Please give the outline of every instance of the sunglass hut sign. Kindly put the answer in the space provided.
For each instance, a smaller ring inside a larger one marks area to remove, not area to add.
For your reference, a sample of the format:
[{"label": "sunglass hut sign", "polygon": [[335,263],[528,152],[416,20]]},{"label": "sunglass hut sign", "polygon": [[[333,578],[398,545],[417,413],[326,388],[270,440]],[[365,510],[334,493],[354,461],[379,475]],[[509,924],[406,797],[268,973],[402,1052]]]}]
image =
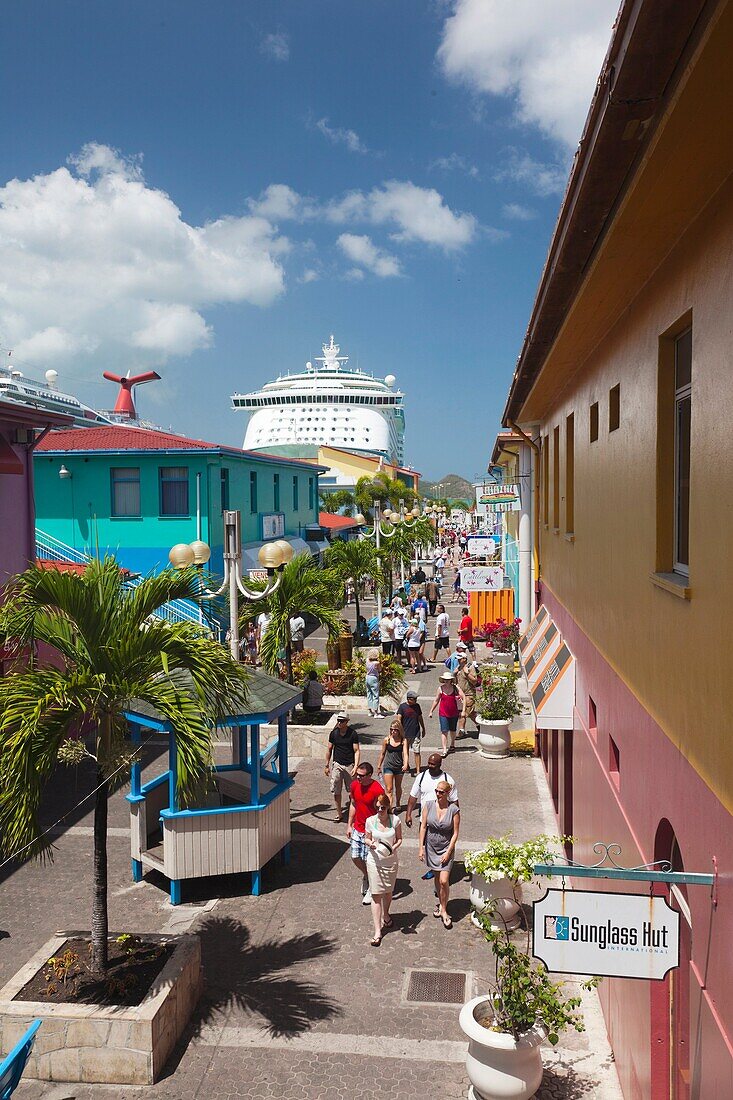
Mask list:
[{"label": "sunglass hut sign", "polygon": [[669,906],[665,898],[646,894],[625,894],[600,891],[551,890],[534,905],[533,954],[553,972],[662,980],[669,971],[679,966],[679,913]]}]

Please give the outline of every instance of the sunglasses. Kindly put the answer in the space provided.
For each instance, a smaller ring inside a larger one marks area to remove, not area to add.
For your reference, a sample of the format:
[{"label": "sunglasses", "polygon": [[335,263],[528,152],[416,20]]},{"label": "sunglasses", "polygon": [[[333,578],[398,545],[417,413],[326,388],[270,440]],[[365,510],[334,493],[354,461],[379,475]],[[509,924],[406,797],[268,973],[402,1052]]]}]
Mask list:
[{"label": "sunglasses", "polygon": [[357,778],[361,780],[365,780],[370,778],[370,777],[369,773],[357,773]]}]

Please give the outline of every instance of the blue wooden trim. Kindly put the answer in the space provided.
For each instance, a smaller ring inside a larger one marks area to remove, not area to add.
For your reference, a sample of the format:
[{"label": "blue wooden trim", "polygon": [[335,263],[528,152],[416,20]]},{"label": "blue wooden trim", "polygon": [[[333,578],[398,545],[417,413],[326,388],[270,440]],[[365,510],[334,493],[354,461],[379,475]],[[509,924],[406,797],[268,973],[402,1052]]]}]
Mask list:
[{"label": "blue wooden trim", "polygon": [[178,906],[181,902],[181,880],[170,879],[170,902],[172,906]]},{"label": "blue wooden trim", "polygon": [[0,1064],[0,1087],[2,1091],[2,1096],[9,1098],[16,1089],[19,1083],[32,1049],[36,1034],[44,1020],[34,1020],[33,1022]]},{"label": "blue wooden trim", "polygon": [[122,712],[124,718],[133,725],[143,728],[150,728],[169,733],[173,731],[172,724],[167,721],[161,722],[133,710],[126,710]]},{"label": "blue wooden trim", "polygon": [[713,886],[716,877],[712,874],[677,872],[658,872],[646,870],[638,870],[551,864],[536,864],[534,868],[534,874],[542,876],[573,878],[608,879],[642,882],[698,885]]},{"label": "blue wooden trim", "polygon": [[230,813],[240,813],[260,811],[266,808],[275,799],[294,786],[294,782],[291,778],[286,782],[281,782],[261,798],[258,804],[235,804],[228,806],[220,807],[180,810],[163,809],[160,814],[160,819],[172,820],[187,817],[201,817],[210,815]]},{"label": "blue wooden trim", "polygon": [[133,858],[131,859],[132,871],[132,877],[134,882],[140,882],[143,877],[143,866],[142,862]]},{"label": "blue wooden trim", "polygon": [[140,794],[145,795],[151,791],[167,782],[169,778],[169,770],[167,770],[155,777],[142,786]]},{"label": "blue wooden trim", "polygon": [[280,778],[284,780],[288,777],[288,751],[287,728],[287,715],[283,714],[278,719],[279,758],[279,768]]},{"label": "blue wooden trim", "polygon": [[250,795],[253,804],[260,804],[260,742],[259,738],[260,728],[258,724],[253,724],[250,729],[250,738],[251,742],[250,757],[251,764],[250,781]]},{"label": "blue wooden trim", "polygon": [[236,771],[246,772],[250,771],[247,767],[243,767],[236,763],[232,764],[216,765],[212,768],[214,773]]},{"label": "blue wooden trim", "polygon": [[251,892],[253,896],[259,896],[261,892],[261,869],[251,871]]},{"label": "blue wooden trim", "polygon": [[144,803],[146,800],[145,795],[142,794],[138,795],[129,794],[129,795],[124,796],[128,803],[133,804]]},{"label": "blue wooden trim", "polygon": [[247,744],[247,732],[245,726],[240,725],[237,729],[238,745],[238,754],[240,765],[248,769]]}]

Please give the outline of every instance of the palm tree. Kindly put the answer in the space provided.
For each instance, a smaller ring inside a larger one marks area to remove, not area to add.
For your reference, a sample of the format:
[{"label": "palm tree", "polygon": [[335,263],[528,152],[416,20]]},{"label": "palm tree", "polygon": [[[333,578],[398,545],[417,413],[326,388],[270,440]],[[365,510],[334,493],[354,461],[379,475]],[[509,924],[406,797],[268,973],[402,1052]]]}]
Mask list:
[{"label": "palm tree", "polygon": [[311,615],[327,628],[330,636],[338,634],[340,627],[338,592],[342,590],[335,576],[328,570],[320,568],[309,553],[303,553],[293,558],[282,570],[280,583],[274,591],[247,607],[247,620],[262,612],[269,614],[270,620],[261,643],[260,654],[265,671],[276,673],[280,654],[284,652],[288,682],[293,684],[292,657],[292,644],[289,619],[298,613]]},{"label": "palm tree", "polygon": [[[199,581],[195,569],[163,573],[143,580],[136,589],[126,588],[120,568],[113,558],[91,562],[81,576],[32,567],[11,582],[5,604],[0,611],[0,640],[33,650],[38,642],[52,647],[61,658],[61,668],[36,661],[0,681],[0,840],[5,855],[50,856],[50,842],[37,818],[43,789],[59,759],[72,764],[90,756],[96,762],[91,965],[95,973],[106,970],[108,959],[107,858],[107,810],[109,794],[130,765],[131,751],[125,744],[126,723],[122,713],[135,698],[149,703],[175,725],[178,754],[178,787],[183,800],[203,778],[211,761],[211,729],[236,699],[241,707],[247,681],[245,671],[230,659],[225,649],[189,623],[172,624],[154,617],[155,609],[174,599],[195,599]],[[93,729],[89,738],[79,737],[78,730]]]},{"label": "palm tree", "polygon": [[325,491],[320,494],[320,502],[325,512],[337,514],[342,508],[348,515],[353,515],[354,509],[354,496],[348,489],[337,489],[330,491]]},{"label": "palm tree", "polygon": [[379,562],[374,543],[367,539],[348,540],[338,540],[327,550],[325,558],[327,567],[337,575],[342,584],[351,577],[354,581],[355,603],[357,630],[360,617],[360,579],[365,576],[372,576],[378,586],[382,580]]}]

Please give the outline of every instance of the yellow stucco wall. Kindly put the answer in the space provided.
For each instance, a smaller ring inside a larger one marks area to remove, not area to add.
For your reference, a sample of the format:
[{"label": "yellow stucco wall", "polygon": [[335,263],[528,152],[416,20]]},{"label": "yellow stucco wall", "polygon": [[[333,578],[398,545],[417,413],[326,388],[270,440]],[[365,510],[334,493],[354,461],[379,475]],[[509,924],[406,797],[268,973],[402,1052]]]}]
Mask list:
[{"label": "yellow stucco wall", "polygon": [[[372,477],[380,471],[385,473],[390,477],[395,479],[398,475],[398,467],[385,463],[380,464],[378,459],[367,456],[361,456],[330,447],[325,446],[319,448],[317,462],[331,469],[337,469],[344,475],[357,479],[363,476]],[[417,490],[418,474],[413,475],[414,486]]]}]

